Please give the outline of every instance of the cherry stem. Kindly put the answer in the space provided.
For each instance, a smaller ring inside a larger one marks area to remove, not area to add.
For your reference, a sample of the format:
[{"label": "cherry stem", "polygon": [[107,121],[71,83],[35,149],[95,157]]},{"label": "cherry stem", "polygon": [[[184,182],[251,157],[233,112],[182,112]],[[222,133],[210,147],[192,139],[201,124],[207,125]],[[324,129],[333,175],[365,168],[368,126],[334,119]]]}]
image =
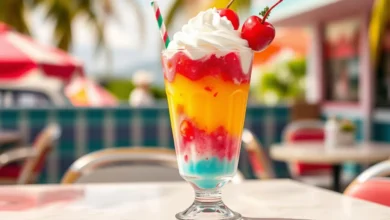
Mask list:
[{"label": "cherry stem", "polygon": [[270,8],[263,17],[262,21],[263,25],[265,21],[271,11],[272,10],[279,4],[284,0],[280,0]]},{"label": "cherry stem", "polygon": [[233,4],[235,0],[231,0],[226,7],[226,9],[229,9],[232,4]]}]

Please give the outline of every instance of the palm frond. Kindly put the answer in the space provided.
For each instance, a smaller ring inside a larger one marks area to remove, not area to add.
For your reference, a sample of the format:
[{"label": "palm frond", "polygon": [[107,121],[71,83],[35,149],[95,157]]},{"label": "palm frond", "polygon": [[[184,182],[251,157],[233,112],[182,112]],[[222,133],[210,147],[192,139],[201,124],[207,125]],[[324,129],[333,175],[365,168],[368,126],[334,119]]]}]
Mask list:
[{"label": "palm frond", "polygon": [[0,0],[0,21],[1,21],[9,25],[17,31],[28,34],[30,33],[29,29],[26,22],[25,15],[25,8],[24,1],[22,0]]},{"label": "palm frond", "polygon": [[95,29],[95,33],[97,37],[97,43],[96,48],[97,52],[101,49],[105,48],[105,36],[104,34],[105,24],[104,20],[107,15],[106,13],[112,13],[110,8],[112,8],[111,3],[111,1],[105,0],[104,2],[102,1],[96,6],[100,6],[104,13],[103,12],[102,18],[99,17],[94,4],[97,2],[90,0],[84,0],[82,1],[76,1],[75,10],[75,16],[84,15],[86,15],[88,19],[89,24]]},{"label": "palm frond", "polygon": [[63,13],[63,19],[57,19],[55,23],[54,34],[56,43],[59,48],[64,50],[69,51],[71,46],[72,40],[72,34],[71,19],[69,19],[70,15],[65,13]]},{"label": "palm frond", "polygon": [[75,15],[82,14],[89,16],[87,17],[93,20],[96,20],[98,16],[96,11],[94,8],[94,1],[88,0],[84,0],[82,1],[73,1],[74,3],[74,7]]},{"label": "palm frond", "polygon": [[[167,27],[171,26],[178,12],[179,11],[186,6],[191,6],[190,8],[199,9],[199,7],[192,7],[196,3],[195,1],[183,0],[175,0],[168,12],[167,18],[166,19],[166,23]],[[227,6],[229,4],[230,0],[215,0],[213,1],[209,1],[207,4],[201,5],[201,10],[205,10],[205,9],[214,7],[217,8],[223,8]],[[238,11],[244,10],[248,10],[251,4],[251,0],[236,0],[231,6],[232,9]],[[196,11],[195,14],[197,13]]]},{"label": "palm frond", "polygon": [[166,25],[168,29],[172,24],[175,17],[177,12],[181,9],[182,9],[186,2],[185,0],[175,0],[168,12],[166,19]]},{"label": "palm frond", "polygon": [[48,0],[28,0],[30,1],[26,1],[26,3],[33,7],[37,7],[43,5],[43,4],[48,2]]},{"label": "palm frond", "polygon": [[47,1],[41,2],[47,7],[47,11],[46,18],[53,20],[55,24],[54,31],[55,40],[58,47],[64,50],[69,51],[72,41],[72,31],[71,24],[74,18],[74,15],[72,5],[72,1],[58,0],[56,1]]}]

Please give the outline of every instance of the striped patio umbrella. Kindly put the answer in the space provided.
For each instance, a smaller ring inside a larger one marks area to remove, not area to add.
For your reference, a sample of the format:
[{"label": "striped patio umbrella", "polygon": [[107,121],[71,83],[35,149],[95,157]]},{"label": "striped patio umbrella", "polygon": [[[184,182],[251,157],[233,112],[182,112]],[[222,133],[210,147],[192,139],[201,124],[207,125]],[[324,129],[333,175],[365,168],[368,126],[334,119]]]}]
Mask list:
[{"label": "striped patio umbrella", "polygon": [[[70,80],[75,74],[83,75],[83,67],[82,63],[61,50],[40,44],[29,37],[13,31],[9,27],[3,23],[0,23],[0,81],[15,80],[21,79],[25,77],[32,77],[28,74],[35,73],[43,74],[48,77],[54,77],[66,82]],[[38,71],[32,71],[34,70],[40,70]]]}]

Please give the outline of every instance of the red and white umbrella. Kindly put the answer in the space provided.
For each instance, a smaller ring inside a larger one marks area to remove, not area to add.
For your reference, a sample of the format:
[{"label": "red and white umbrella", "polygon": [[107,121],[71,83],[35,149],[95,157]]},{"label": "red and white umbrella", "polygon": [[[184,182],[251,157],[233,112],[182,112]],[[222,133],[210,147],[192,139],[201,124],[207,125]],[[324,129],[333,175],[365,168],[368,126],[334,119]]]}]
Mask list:
[{"label": "red and white umbrella", "polygon": [[[39,73],[49,77],[54,77],[66,82],[72,79],[73,75],[83,75],[83,66],[81,62],[67,54],[67,53],[58,49],[42,45],[35,41],[29,37],[13,31],[9,27],[3,23],[0,23],[0,81],[9,80],[15,80],[22,79],[33,73],[35,74]],[[41,71],[31,71],[36,69]]]}]

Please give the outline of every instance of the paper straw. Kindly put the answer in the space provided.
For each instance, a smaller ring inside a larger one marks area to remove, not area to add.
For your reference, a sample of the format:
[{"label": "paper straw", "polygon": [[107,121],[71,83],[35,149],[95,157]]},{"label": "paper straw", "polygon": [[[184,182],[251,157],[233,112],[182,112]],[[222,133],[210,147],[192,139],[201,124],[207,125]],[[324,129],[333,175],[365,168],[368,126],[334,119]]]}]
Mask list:
[{"label": "paper straw", "polygon": [[155,13],[155,17],[160,31],[160,33],[162,37],[165,47],[166,48],[167,48],[170,42],[170,41],[162,16],[160,12],[160,10],[156,1],[152,1],[151,4],[151,5],[153,8]]}]

